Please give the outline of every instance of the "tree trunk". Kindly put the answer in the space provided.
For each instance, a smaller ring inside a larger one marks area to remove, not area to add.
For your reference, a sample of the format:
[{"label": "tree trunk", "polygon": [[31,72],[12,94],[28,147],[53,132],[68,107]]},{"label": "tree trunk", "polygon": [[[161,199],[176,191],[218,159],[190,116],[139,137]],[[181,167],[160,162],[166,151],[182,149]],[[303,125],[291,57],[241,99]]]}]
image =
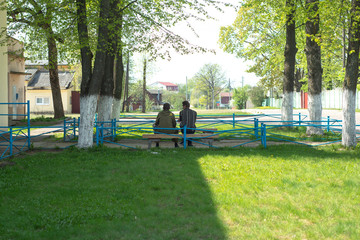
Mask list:
[{"label": "tree trunk", "polygon": [[[284,65],[284,78],[283,91],[282,114],[282,121],[293,121],[293,101],[294,83],[295,69],[297,48],[296,47],[295,21],[294,17],[295,11],[294,0],[286,0],[286,7],[289,11],[286,18],[286,42],[284,54],[285,58]],[[286,122],[282,124],[287,125],[292,123]]]},{"label": "tree trunk", "polygon": [[129,62],[130,60],[129,56],[129,52],[128,54],[127,59],[127,65],[125,81],[125,86],[124,103],[122,104],[126,104],[126,112],[129,112],[129,104],[130,106],[129,99],[129,95],[128,97],[129,89],[129,64],[130,66]]},{"label": "tree trunk", "polygon": [[122,57],[122,52],[120,49],[119,51],[116,58],[116,62],[115,81],[115,87],[113,105],[112,118],[115,119],[113,118],[117,119],[119,117],[121,109],[121,101],[123,86],[124,67]]},{"label": "tree trunk", "polygon": [[[319,125],[322,118],[322,104],[321,100],[322,84],[322,77],[321,54],[321,48],[317,41],[320,41],[319,28],[320,24],[319,9],[319,0],[306,0],[306,6],[308,17],[306,24],[306,48],[305,50],[307,59],[308,79],[308,91],[309,103],[308,107],[310,119],[310,121],[315,121],[309,124]],[[309,126],[307,129],[307,134],[312,135],[321,135],[323,132],[320,127]]]},{"label": "tree trunk", "polygon": [[54,118],[56,119],[65,117],[64,116],[64,112],[60,86],[59,82],[58,67],[57,59],[58,57],[58,53],[55,39],[51,33],[47,40],[48,50],[49,71],[49,75],[52,94],[54,113]]},{"label": "tree trunk", "polygon": [[100,93],[99,103],[98,110],[98,121],[101,122],[108,122],[102,126],[106,127],[110,127],[111,125],[109,122],[111,121],[112,111],[113,96],[114,88],[114,56],[112,53],[108,52],[105,63],[105,71],[102,82]]},{"label": "tree trunk", "polygon": [[101,0],[100,7],[100,23],[98,33],[98,37],[97,50],[95,58],[94,68],[91,75],[91,61],[89,61],[91,56],[89,53],[90,49],[89,45],[89,40],[87,28],[86,9],[86,0],[77,0],[77,6],[79,41],[81,48],[82,65],[84,73],[81,86],[80,103],[80,121],[78,147],[81,148],[90,148],[93,144],[93,135],[94,119],[97,103],[97,101],[105,69],[106,52],[106,48],[108,37],[108,29],[106,24],[110,7],[110,0]]},{"label": "tree trunk", "polygon": [[212,109],[216,108],[215,107],[215,102],[214,91],[214,87],[212,90]]},{"label": "tree trunk", "polygon": [[116,30],[118,33],[116,37],[117,42],[116,43],[117,47],[116,48],[116,54],[115,75],[115,82],[114,97],[113,101],[112,118],[117,120],[119,116],[121,111],[121,100],[123,87],[124,67],[123,60],[122,47],[122,43],[121,39],[122,35],[122,13],[118,10],[116,13],[116,20],[117,18],[115,25],[116,26]]},{"label": "tree trunk", "polygon": [[[114,32],[108,36],[108,44],[106,56],[105,66],[105,70],[101,87],[100,94],[98,112],[98,118],[99,122],[107,122],[103,125],[105,128],[112,127],[110,122],[112,117],[113,102],[115,91],[114,70],[115,58],[117,55],[118,47],[117,49],[118,38],[119,38],[118,34],[120,30],[117,23],[120,20],[118,14],[117,5],[117,1],[113,0],[110,0],[110,6],[109,19],[107,25]],[[107,128],[104,135],[109,131]]]},{"label": "tree trunk", "polygon": [[144,58],[143,73],[143,90],[142,107],[142,113],[145,113],[146,111],[146,68],[147,62],[146,58]]},{"label": "tree trunk", "polygon": [[301,86],[302,88],[303,83],[299,81],[304,77],[304,70],[301,68],[297,68],[295,72],[295,74],[294,83],[296,92],[300,92],[301,90]]},{"label": "tree trunk", "polygon": [[360,0],[352,0],[351,5],[352,5],[351,12],[351,19],[349,29],[349,46],[347,55],[347,59],[345,76],[345,80],[343,86],[343,115],[342,138],[342,145],[346,147],[356,147],[357,143],[356,136],[356,120],[355,115],[356,93],[356,89],[359,72],[359,53],[360,23],[359,19],[360,15]]}]

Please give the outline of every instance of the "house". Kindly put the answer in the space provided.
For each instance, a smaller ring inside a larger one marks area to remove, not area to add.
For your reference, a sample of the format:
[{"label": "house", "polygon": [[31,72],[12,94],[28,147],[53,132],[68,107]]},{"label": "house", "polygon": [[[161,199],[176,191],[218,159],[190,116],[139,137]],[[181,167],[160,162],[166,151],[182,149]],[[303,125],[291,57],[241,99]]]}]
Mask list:
[{"label": "house", "polygon": [[[25,63],[27,69],[31,69],[46,70],[48,66],[48,61],[46,60],[37,60],[33,61],[29,60],[26,60]],[[64,70],[62,71],[71,70],[71,68],[69,64],[65,62],[60,62],[56,65],[58,65],[58,70]]]},{"label": "house", "polygon": [[[4,44],[0,44],[0,83],[2,87],[0,89],[0,103],[7,103],[8,101],[8,63],[7,48]],[[0,104],[0,127],[4,127],[5,128],[0,128],[0,130],[4,130],[7,131],[8,121],[8,106],[5,104]],[[6,8],[1,8],[0,11],[0,28],[1,30],[6,29],[7,25],[7,19]],[[6,36],[2,36],[0,33],[0,42],[4,42]]]},{"label": "house", "polygon": [[149,88],[156,89],[171,91],[179,91],[178,85],[168,82],[156,82],[151,84],[150,83]]},{"label": "house", "polygon": [[[152,89],[148,89],[147,91],[146,89],[146,93],[149,98],[153,103],[152,109],[157,109],[161,108],[161,105],[163,105],[162,99],[162,95],[163,91],[161,90]],[[130,103],[130,109],[133,111],[135,111],[139,109],[142,109],[142,99],[133,95],[131,96],[129,96],[128,100]]]},{"label": "house", "polygon": [[[32,75],[26,77],[27,88],[27,92],[26,96],[30,103],[30,112],[43,114],[48,113],[53,113],[53,102],[51,89],[49,77],[49,71],[45,70],[31,69],[27,69],[26,72]],[[68,71],[59,71],[59,81],[61,92],[64,111],[65,114],[71,113],[72,110],[71,105],[71,95],[74,88],[73,84],[74,72]]]},{"label": "house", "polygon": [[233,94],[228,92],[222,92],[219,94],[220,98],[220,106],[218,107],[223,108],[229,108],[231,104],[231,100],[233,96]]},{"label": "house", "polygon": [[[8,41],[8,70],[9,74],[8,79],[8,103],[26,103],[26,92],[25,77],[27,74],[25,71],[25,59],[23,55],[23,43],[9,36]],[[12,104],[8,106],[9,120],[9,125],[13,125],[15,120],[25,119],[26,109],[26,105],[18,104]]]}]

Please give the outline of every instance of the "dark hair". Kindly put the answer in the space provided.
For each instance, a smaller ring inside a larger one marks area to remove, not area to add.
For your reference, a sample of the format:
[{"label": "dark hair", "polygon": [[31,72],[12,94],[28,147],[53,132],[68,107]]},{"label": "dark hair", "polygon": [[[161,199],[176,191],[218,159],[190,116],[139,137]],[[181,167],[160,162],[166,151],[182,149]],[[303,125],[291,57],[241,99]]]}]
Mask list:
[{"label": "dark hair", "polygon": [[190,103],[188,101],[184,101],[183,100],[182,105],[188,108],[190,107]]},{"label": "dark hair", "polygon": [[169,110],[170,108],[170,104],[168,103],[164,103],[163,108],[163,110]]}]

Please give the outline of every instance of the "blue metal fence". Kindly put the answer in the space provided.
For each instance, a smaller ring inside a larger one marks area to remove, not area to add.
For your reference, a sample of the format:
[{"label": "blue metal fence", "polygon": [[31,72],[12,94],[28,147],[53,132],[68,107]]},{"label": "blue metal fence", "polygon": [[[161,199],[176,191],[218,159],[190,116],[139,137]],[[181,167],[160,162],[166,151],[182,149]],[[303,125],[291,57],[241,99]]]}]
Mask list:
[{"label": "blue metal fence", "polygon": [[[258,142],[266,148],[269,140],[281,142],[288,142],[310,146],[316,146],[338,142],[342,140],[325,141],[326,139],[318,139],[322,142],[316,144],[307,142],[303,139],[279,134],[277,129],[285,127],[291,128],[298,127],[316,127],[335,135],[341,136],[341,127],[342,121],[328,117],[324,118],[320,121],[307,121],[307,116],[300,113],[295,115],[293,121],[281,121],[281,115],[277,114],[265,115],[266,114],[244,115],[221,115],[216,116],[208,115],[202,115],[198,116],[197,123],[201,125],[195,130],[207,133],[207,137],[197,138],[191,138],[193,142],[211,147],[217,148],[217,146],[203,142],[206,138],[215,136],[220,140],[242,140],[231,147],[235,148],[249,144],[254,142]],[[1,126],[7,130],[0,131],[0,159],[6,158],[27,150],[31,148],[31,140],[42,135],[56,131],[64,131],[63,140],[76,142],[78,135],[80,122],[80,118],[65,119],[62,126],[56,126],[54,131],[54,126],[46,127],[40,127],[44,129],[49,128],[49,131],[44,131],[40,134],[31,136],[30,129],[39,127],[34,126],[30,126],[30,110],[29,101],[25,103],[27,110],[27,114],[13,114],[17,116],[23,116],[27,118],[27,127],[17,127]],[[135,148],[126,144],[119,143],[116,139],[120,137],[128,138],[130,136],[134,136],[141,138],[142,134],[154,133],[155,129],[151,126],[155,122],[156,115],[151,116],[147,115],[121,115],[119,119],[114,119],[107,122],[99,122],[95,121],[94,130],[94,141],[97,145],[105,143],[109,143],[130,148]],[[186,129],[183,129],[185,134],[181,138],[185,142],[184,147],[186,149],[186,140],[188,140]],[[216,130],[217,127],[223,128],[224,125],[229,127],[225,130]],[[360,139],[360,132],[357,132],[357,138]],[[215,128],[209,132],[208,128]],[[8,114],[0,114],[1,115],[11,116]],[[0,103],[10,105],[11,103]],[[168,134],[170,139],[172,135]],[[178,127],[177,130],[182,130]]]},{"label": "blue metal fence", "polygon": [[[213,116],[199,116],[197,123],[203,124],[201,127],[196,129],[198,131],[205,131],[209,127],[217,127],[221,125],[231,125],[233,129],[211,131],[213,135],[218,135],[219,140],[226,139],[241,139],[248,140],[232,147],[242,146],[254,142],[259,141],[265,148],[267,145],[267,141],[271,140],[279,142],[288,142],[310,146],[316,146],[338,142],[342,140],[328,140],[325,138],[318,138],[318,143],[306,142],[306,139],[301,139],[276,133],[278,128],[289,127],[287,128],[300,127],[316,127],[336,135],[340,138],[341,134],[341,120],[333,119],[327,117],[320,121],[307,121],[307,116],[300,113],[295,115],[293,121],[281,121],[281,114],[275,114],[267,115],[263,114],[249,115],[229,115],[217,116],[223,119],[217,119]],[[134,148],[124,144],[117,143],[115,139],[120,136],[136,136],[141,138],[142,134],[155,133],[152,125],[156,116],[142,115],[128,115],[127,118],[121,116],[119,120],[114,119],[108,122],[97,122],[94,127],[95,131],[94,138],[96,144],[110,143],[125,147]],[[73,133],[77,132],[76,127],[75,120],[71,120],[72,124],[71,127],[65,128],[65,132],[69,131]],[[202,139],[197,139],[193,141],[201,144],[208,145],[200,141]],[[183,142],[187,139],[186,134],[183,135]],[[118,126],[121,124],[126,124],[130,126]],[[359,131],[356,136],[360,135]],[[168,137],[171,138],[171,133]],[[182,130],[178,128],[176,130]]]},{"label": "blue metal fence", "polygon": [[26,150],[30,149],[31,145],[30,130],[30,119],[29,115],[30,111],[30,104],[28,100],[26,103],[0,103],[0,105],[7,105],[5,106],[14,105],[25,105],[26,109],[26,114],[7,114],[1,113],[0,116],[8,118],[16,116],[17,117],[22,117],[27,118],[27,126],[25,127],[4,126],[0,126],[1,131],[0,132],[0,160],[6,158],[13,156],[22,152]]}]

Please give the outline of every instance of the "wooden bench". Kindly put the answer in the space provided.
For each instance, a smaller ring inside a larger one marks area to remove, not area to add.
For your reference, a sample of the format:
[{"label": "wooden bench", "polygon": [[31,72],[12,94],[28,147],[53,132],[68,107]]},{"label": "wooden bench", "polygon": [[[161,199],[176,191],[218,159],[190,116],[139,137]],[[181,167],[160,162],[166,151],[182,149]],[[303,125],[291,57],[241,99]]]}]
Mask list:
[{"label": "wooden bench", "polygon": [[[165,134],[143,134],[141,138],[148,139],[148,149],[152,148],[151,147],[152,142],[160,142],[161,138],[162,139],[183,138],[183,134],[171,134],[173,135]],[[219,137],[219,135],[207,134],[186,134],[186,138],[197,139],[199,139],[207,141],[210,147],[212,146],[213,142],[214,139]]]}]

